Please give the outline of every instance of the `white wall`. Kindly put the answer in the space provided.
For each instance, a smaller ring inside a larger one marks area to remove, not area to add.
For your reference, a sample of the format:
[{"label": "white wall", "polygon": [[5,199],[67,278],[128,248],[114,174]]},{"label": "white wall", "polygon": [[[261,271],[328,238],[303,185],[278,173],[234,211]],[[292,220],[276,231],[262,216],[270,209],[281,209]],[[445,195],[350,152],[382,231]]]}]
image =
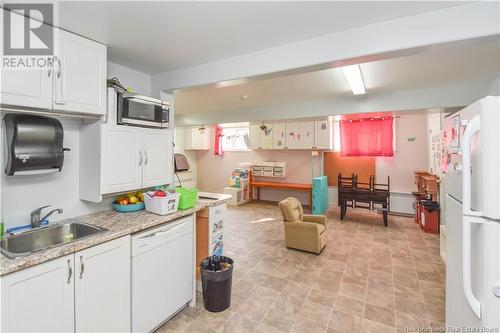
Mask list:
[{"label": "white wall", "polygon": [[[7,176],[3,169],[4,165],[2,162],[1,187],[2,212],[5,229],[13,226],[30,223],[30,212],[36,208],[46,205],[53,205],[48,209],[63,208],[64,212],[62,215],[55,214],[50,218],[50,222],[82,215],[92,212],[110,209],[111,197],[98,204],[90,203],[79,200],[79,128],[82,121],[75,119],[65,119],[59,118],[64,128],[64,147],[71,148],[70,152],[66,152],[62,172],[41,175]],[[5,139],[3,135],[0,139],[5,150]]]},{"label": "white wall", "polygon": [[499,96],[500,94],[500,77],[498,77],[498,78],[490,83],[490,87],[489,92],[490,95],[494,95]]},{"label": "white wall", "polygon": [[[376,158],[376,181],[380,183],[386,183],[389,175],[391,184],[391,192],[410,193],[415,190],[414,175],[414,170],[427,170],[428,165],[427,134],[427,119],[425,114],[417,115],[404,115],[396,119],[396,150],[393,157],[380,157]],[[411,138],[415,138],[415,141],[407,141]]]},{"label": "white wall", "polygon": [[140,72],[136,70],[108,61],[107,66],[108,73],[107,78],[117,77],[124,86],[128,88],[131,87],[133,92],[145,95],[151,95],[151,76],[145,73]]},{"label": "white wall", "polygon": [[[197,152],[190,150],[184,150],[184,142],[185,128],[181,127],[176,127],[174,130],[174,141],[175,145],[174,152],[177,153],[184,154],[187,158],[189,162],[190,166],[189,171],[185,172],[180,172],[178,175],[181,181],[183,187],[192,188],[197,188]],[[177,177],[173,177],[176,185],[180,185],[179,184]]]}]

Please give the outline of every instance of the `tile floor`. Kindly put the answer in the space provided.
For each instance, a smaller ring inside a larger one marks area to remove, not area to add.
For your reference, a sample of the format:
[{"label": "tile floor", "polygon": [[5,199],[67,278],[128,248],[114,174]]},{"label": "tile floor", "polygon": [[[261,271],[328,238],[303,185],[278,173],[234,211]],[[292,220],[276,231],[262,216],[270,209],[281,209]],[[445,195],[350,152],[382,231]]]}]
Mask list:
[{"label": "tile floor", "polygon": [[277,204],[259,202],[228,209],[225,225],[225,254],[233,258],[235,262],[231,308],[221,313],[211,313],[204,310],[200,293],[197,308],[186,308],[160,328],[157,332],[384,332],[405,332],[433,328],[438,331],[444,327],[444,282],[445,267],[439,255],[439,235],[424,234],[410,218],[390,216],[388,228],[384,227],[381,216],[365,210],[349,210],[344,221],[339,221],[337,208],[327,211],[327,246],[320,255],[311,254],[285,248],[281,217]]}]

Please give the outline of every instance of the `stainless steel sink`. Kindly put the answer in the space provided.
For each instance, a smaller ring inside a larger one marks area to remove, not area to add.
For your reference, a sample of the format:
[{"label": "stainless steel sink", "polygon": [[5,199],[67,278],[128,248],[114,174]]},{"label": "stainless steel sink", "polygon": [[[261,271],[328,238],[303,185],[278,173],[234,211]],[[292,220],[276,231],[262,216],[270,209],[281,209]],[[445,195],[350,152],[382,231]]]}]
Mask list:
[{"label": "stainless steel sink", "polygon": [[107,230],[107,229],[80,222],[73,222],[62,224],[39,228],[15,235],[11,235],[7,236],[0,241],[0,251],[6,256],[10,258],[14,258],[31,254],[31,253],[71,242],[85,238]]}]

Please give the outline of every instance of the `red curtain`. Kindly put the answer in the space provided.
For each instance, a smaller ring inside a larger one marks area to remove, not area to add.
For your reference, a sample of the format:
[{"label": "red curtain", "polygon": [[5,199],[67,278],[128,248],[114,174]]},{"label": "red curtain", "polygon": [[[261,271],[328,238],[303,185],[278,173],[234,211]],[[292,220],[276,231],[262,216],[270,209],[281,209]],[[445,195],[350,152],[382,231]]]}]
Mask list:
[{"label": "red curtain", "polygon": [[215,138],[214,151],[215,155],[223,155],[222,140],[223,136],[222,129],[223,131],[222,127],[217,126],[215,132]]},{"label": "red curtain", "polygon": [[393,156],[393,117],[385,118],[341,121],[340,127],[341,156]]}]

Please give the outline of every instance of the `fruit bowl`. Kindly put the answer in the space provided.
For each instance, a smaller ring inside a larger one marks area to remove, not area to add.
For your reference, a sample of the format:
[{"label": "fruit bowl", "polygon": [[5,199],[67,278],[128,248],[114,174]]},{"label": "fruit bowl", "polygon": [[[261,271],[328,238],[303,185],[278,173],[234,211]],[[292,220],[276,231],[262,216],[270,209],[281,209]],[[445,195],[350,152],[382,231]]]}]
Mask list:
[{"label": "fruit bowl", "polygon": [[114,210],[120,212],[124,213],[129,212],[134,212],[138,211],[143,210],[145,209],[145,205],[144,202],[138,202],[140,203],[123,205],[113,203],[112,206]]}]

